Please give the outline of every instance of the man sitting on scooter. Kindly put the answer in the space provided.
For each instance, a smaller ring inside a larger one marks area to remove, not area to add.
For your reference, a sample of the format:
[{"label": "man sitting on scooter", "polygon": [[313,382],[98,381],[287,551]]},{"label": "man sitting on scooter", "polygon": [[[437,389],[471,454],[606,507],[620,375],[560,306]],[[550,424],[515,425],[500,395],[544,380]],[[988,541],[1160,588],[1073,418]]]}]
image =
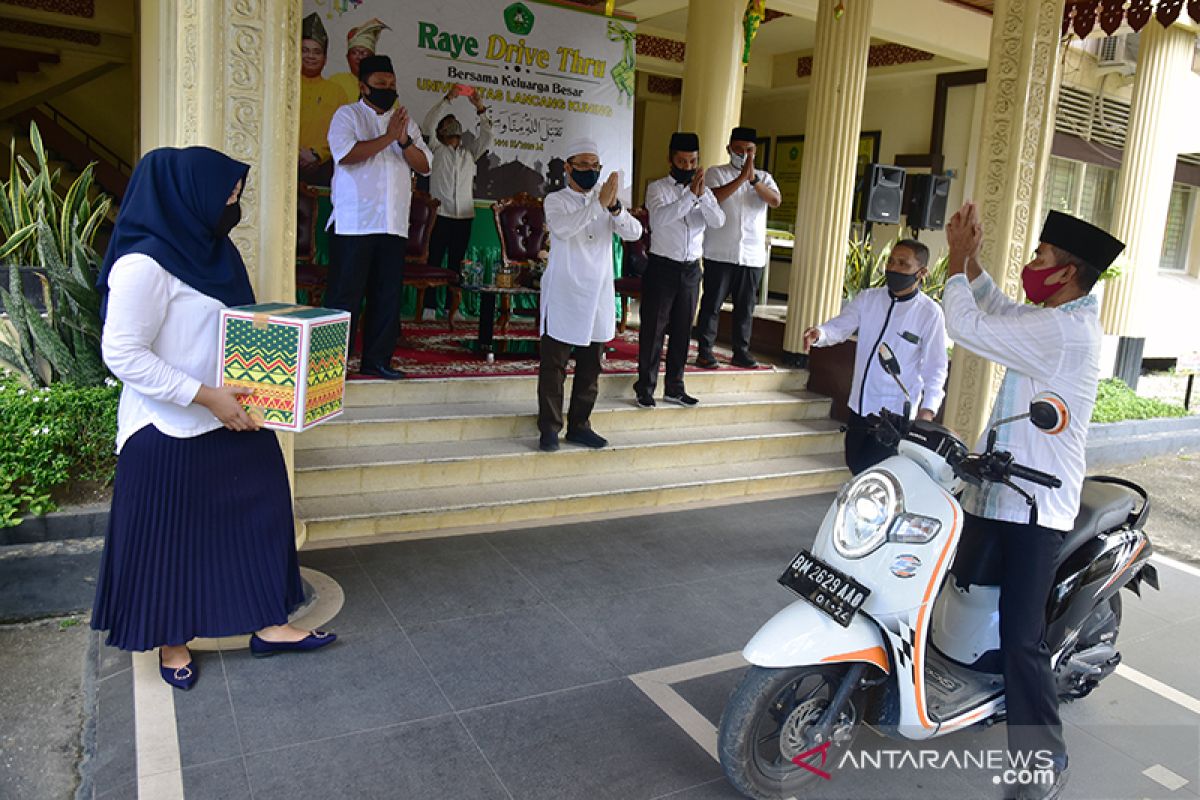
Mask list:
[{"label": "man sitting on scooter", "polygon": [[1065,785],[1067,764],[1050,653],[1044,641],[1046,601],[1054,578],[1053,564],[1065,532],[1070,531],[1077,515],[1085,466],[1085,444],[1098,384],[1101,337],[1097,299],[1089,293],[1100,276],[1124,249],[1124,244],[1104,231],[1080,219],[1054,211],[1047,216],[1034,257],[1023,269],[1022,282],[1029,305],[1007,298],[977,261],[983,233],[976,207],[969,202],[953,216],[946,228],[949,251],[948,275],[943,300],[948,335],[959,345],[1008,368],[992,410],[990,424],[1026,411],[1035,393],[1050,390],[1064,399],[1070,420],[1063,432],[1049,436],[1032,425],[1000,426],[996,448],[1011,452],[1016,462],[1060,477],[1063,485],[1058,489],[1027,485],[1037,502],[1038,518],[1031,522],[1028,503],[1010,488],[996,482],[968,488],[961,501],[965,511],[964,547],[968,537],[995,536],[999,541],[1000,635],[1006,698],[1009,751],[1012,757],[1031,758],[1032,769],[1042,768],[1047,755],[1054,761],[1055,781],[1021,787],[1018,798],[1057,798]]}]

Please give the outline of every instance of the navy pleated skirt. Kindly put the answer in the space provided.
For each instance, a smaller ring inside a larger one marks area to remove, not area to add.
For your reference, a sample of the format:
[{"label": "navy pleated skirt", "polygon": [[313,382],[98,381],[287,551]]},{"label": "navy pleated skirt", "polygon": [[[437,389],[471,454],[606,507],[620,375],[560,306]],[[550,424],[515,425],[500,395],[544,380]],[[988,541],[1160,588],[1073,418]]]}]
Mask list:
[{"label": "navy pleated skirt", "polygon": [[291,499],[285,464],[273,431],[236,432],[221,428],[194,438],[171,438],[149,424],[128,439],[118,458],[113,500],[94,607],[92,628],[108,632],[107,645],[136,652],[162,645],[181,645],[196,637],[219,637],[251,632],[270,625],[283,624],[304,598],[295,545]]}]

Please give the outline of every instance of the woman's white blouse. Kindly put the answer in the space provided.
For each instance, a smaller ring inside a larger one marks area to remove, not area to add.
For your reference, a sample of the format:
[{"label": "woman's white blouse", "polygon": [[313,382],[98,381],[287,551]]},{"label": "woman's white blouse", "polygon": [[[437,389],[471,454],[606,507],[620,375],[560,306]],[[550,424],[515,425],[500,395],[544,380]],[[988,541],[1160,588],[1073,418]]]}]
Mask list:
[{"label": "woman's white blouse", "polygon": [[132,434],[151,423],[162,433],[175,438],[195,437],[221,427],[220,421],[204,407],[192,402],[203,384],[215,385],[218,377],[218,334],[220,301],[200,293],[163,269],[153,258],[133,252],[118,259],[110,272],[108,306],[102,341],[103,359],[114,375],[124,383],[118,413],[117,453]]}]

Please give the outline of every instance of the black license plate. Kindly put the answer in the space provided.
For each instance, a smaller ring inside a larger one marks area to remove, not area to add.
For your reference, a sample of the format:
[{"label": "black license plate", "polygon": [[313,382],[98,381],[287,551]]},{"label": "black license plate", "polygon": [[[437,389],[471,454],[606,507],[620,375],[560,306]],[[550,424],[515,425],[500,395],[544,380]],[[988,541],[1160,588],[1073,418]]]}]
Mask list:
[{"label": "black license plate", "polygon": [[801,550],[778,580],[781,584],[794,592],[844,627],[849,627],[855,613],[860,609],[870,593],[869,589],[818,559],[806,550]]}]

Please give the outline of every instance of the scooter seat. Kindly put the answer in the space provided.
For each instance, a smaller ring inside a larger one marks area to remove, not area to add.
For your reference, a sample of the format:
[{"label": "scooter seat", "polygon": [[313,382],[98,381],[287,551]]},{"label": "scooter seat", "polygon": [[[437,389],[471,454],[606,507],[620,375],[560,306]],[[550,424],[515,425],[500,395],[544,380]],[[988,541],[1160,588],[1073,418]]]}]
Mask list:
[{"label": "scooter seat", "polygon": [[1121,486],[1085,479],[1082,485],[1079,511],[1073,529],[1066,534],[1055,565],[1060,564],[1072,553],[1087,541],[1101,533],[1119,525],[1126,520],[1134,508],[1135,496],[1130,490]]}]

